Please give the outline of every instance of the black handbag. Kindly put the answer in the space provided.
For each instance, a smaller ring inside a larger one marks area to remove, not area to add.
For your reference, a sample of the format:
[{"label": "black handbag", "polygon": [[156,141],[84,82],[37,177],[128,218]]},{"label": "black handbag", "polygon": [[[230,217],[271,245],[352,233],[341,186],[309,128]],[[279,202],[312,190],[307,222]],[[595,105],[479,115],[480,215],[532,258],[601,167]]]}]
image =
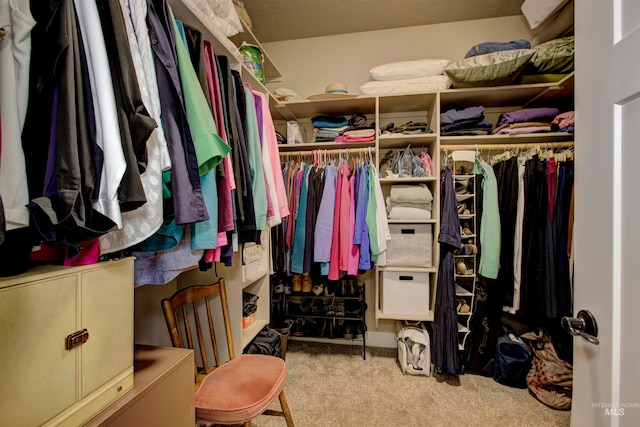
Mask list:
[{"label": "black handbag", "polygon": [[499,383],[512,387],[519,388],[527,388],[526,378],[531,366],[531,360],[528,349],[524,342],[518,337],[511,332],[507,332],[497,339],[493,379]]}]

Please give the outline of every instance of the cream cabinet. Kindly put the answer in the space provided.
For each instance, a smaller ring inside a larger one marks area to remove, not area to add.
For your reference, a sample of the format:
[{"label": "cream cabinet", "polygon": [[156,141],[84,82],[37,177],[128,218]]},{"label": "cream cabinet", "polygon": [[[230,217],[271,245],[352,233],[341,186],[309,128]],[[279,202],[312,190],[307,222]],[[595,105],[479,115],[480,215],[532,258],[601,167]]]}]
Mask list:
[{"label": "cream cabinet", "polygon": [[133,384],[133,258],[78,267],[41,266],[21,275],[0,279],[0,405],[0,425],[11,427],[49,425],[78,426],[132,388]]}]

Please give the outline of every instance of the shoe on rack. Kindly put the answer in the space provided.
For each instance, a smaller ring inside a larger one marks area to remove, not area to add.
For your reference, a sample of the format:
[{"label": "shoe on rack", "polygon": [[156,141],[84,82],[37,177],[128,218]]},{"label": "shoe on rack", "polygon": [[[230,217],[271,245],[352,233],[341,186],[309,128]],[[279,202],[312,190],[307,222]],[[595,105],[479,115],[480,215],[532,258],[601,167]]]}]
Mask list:
[{"label": "shoe on rack", "polygon": [[280,294],[284,293],[284,285],[281,283],[279,283],[275,285],[274,290],[274,294]]},{"label": "shoe on rack", "polygon": [[335,305],[332,303],[325,305],[325,312],[326,316],[335,316],[336,314]]},{"label": "shoe on rack", "polygon": [[349,324],[348,324],[344,326],[344,330],[343,337],[346,339],[353,339],[354,335],[353,334],[353,326]]},{"label": "shoe on rack", "polygon": [[284,284],[284,292],[285,294],[290,295],[292,292],[292,285],[288,283]]},{"label": "shoe on rack", "polygon": [[314,299],[311,303],[311,313],[319,315],[323,312],[324,304],[321,299]]},{"label": "shoe on rack", "polygon": [[456,270],[459,275],[466,275],[468,270],[467,266],[463,260],[461,259],[457,261],[456,266]]},{"label": "shoe on rack", "polygon": [[458,312],[461,313],[469,313],[470,311],[470,307],[465,299],[462,299],[460,300],[461,304],[458,309]]},{"label": "shoe on rack", "polygon": [[354,337],[362,340],[364,332],[365,329],[361,323],[357,323],[354,329]]},{"label": "shoe on rack", "polygon": [[308,299],[305,299],[301,302],[300,309],[303,314],[308,313],[309,313],[311,309],[311,305],[312,301],[310,298],[306,298]]},{"label": "shoe on rack", "polygon": [[312,279],[310,275],[303,275],[302,278],[302,283],[301,287],[303,293],[308,293],[312,292],[313,284]]},{"label": "shoe on rack", "polygon": [[324,290],[325,296],[334,296],[335,294],[335,284],[331,282],[327,282],[324,287]]},{"label": "shoe on rack", "polygon": [[465,243],[467,244],[463,244],[461,250],[461,254],[468,255],[476,255],[477,253],[477,248],[475,244],[469,243]]},{"label": "shoe on rack", "polygon": [[317,284],[312,287],[312,292],[317,296],[321,296],[324,291],[325,285],[321,283],[320,283],[318,284]]},{"label": "shoe on rack", "polygon": [[463,227],[461,227],[461,234],[464,239],[464,236],[472,236],[474,235],[472,231],[470,229],[468,223],[465,222]]},{"label": "shoe on rack", "polygon": [[295,292],[301,292],[302,288],[302,275],[298,274],[293,274],[292,277],[292,291]]}]

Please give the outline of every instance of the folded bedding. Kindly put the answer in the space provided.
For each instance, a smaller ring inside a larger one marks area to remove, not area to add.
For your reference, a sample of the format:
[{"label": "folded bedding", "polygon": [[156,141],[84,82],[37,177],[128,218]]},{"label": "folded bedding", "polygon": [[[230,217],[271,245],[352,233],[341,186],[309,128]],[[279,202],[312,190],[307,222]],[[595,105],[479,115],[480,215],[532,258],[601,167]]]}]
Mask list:
[{"label": "folded bedding", "polygon": [[444,75],[395,80],[381,81],[370,81],[360,86],[360,91],[366,95],[390,95],[408,93],[412,93],[435,92],[445,90],[450,88],[452,83],[450,79]]},{"label": "folded bedding", "polygon": [[411,202],[418,203],[431,202],[433,198],[432,194],[428,187],[424,184],[412,185],[401,185],[392,185],[390,191],[390,197],[392,201],[399,202]]}]

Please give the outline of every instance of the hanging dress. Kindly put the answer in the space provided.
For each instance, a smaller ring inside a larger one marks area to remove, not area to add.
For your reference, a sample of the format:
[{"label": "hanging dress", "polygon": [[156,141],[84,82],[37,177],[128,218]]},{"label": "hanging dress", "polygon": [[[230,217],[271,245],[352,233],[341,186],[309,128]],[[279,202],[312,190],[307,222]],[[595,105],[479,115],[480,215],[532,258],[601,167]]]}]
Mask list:
[{"label": "hanging dress", "polygon": [[461,244],[460,226],[457,211],[457,205],[455,191],[451,169],[447,166],[441,171],[441,221],[438,239],[441,251],[438,276],[435,307],[432,358],[437,373],[459,374],[460,370],[457,335],[458,331],[456,306],[454,268],[454,250],[460,248]]}]

